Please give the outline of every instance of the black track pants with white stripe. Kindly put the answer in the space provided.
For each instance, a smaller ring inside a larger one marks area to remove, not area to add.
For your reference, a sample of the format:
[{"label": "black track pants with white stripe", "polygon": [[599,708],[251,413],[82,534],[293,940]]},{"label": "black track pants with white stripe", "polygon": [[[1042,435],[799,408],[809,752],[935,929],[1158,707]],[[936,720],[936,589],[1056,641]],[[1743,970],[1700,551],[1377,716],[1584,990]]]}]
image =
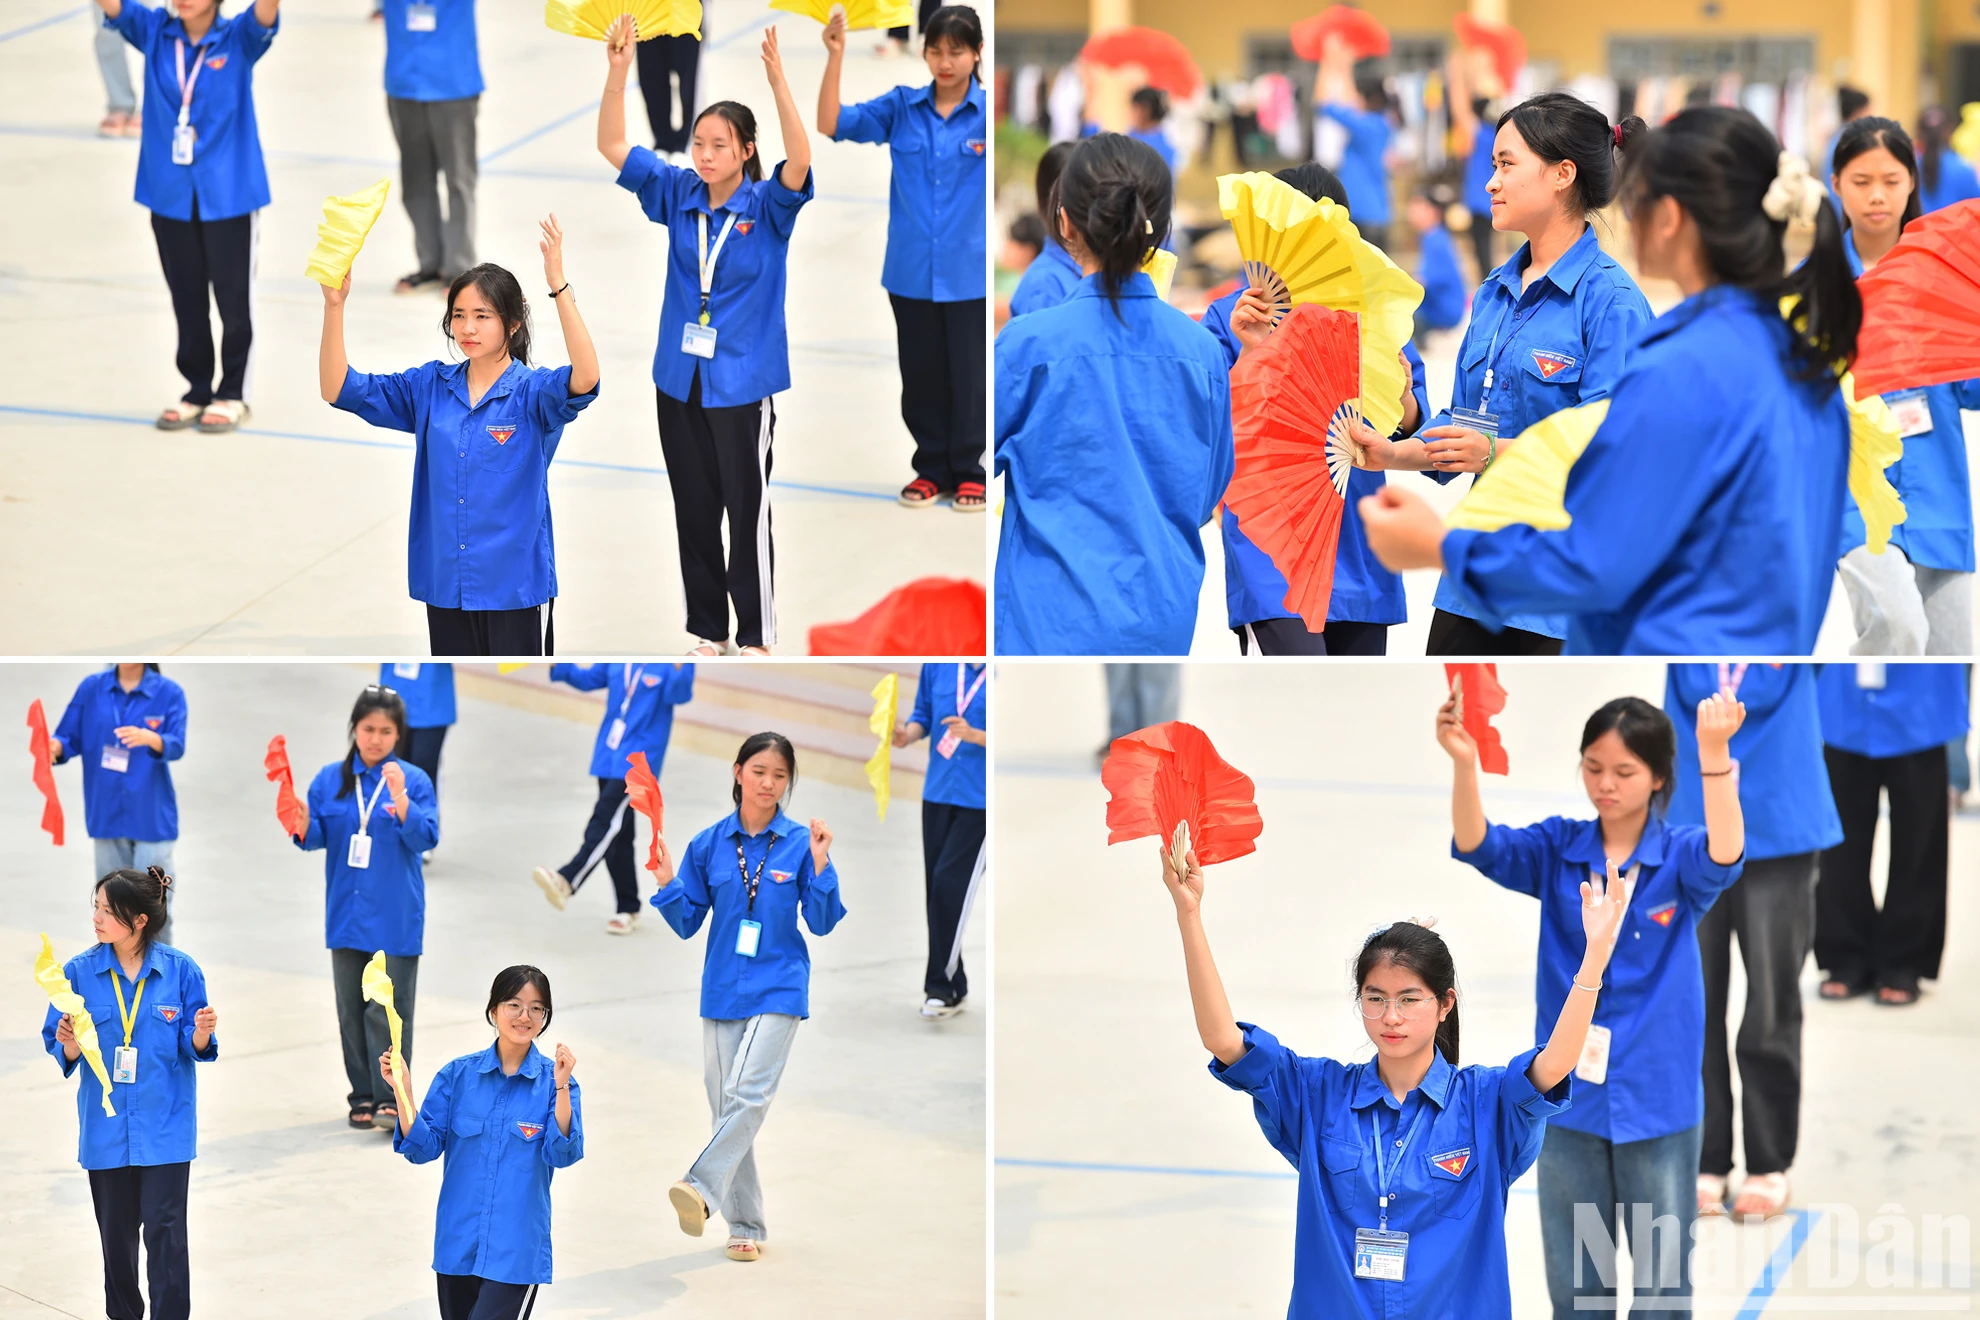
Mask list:
[{"label": "black track pants with white stripe", "polygon": [[530,1320],[539,1285],[502,1283],[475,1276],[436,1274],[440,1320]]},{"label": "black track pants with white stripe", "polygon": [[634,820],[627,798],[625,779],[599,777],[598,796],[576,855],[558,870],[576,893],[602,861],[606,865],[614,887],[617,912],[637,915],[640,909],[635,862]]},{"label": "black track pants with white stripe", "polygon": [[[696,638],[720,642],[730,638],[728,601],[734,604],[737,645],[773,646],[777,640],[773,595],[774,553],[767,488],[771,467],[775,412],[770,398],[733,407],[703,407],[698,370],[685,403],[656,391],[658,427],[673,498],[686,606],[686,628]],[[729,550],[725,566],[722,533],[725,516],[729,525]]]},{"label": "black track pants with white stripe", "polygon": [[929,948],[924,994],[954,1004],[967,994],[967,980],[961,958],[962,935],[982,872],[987,811],[925,800],[921,806]]}]

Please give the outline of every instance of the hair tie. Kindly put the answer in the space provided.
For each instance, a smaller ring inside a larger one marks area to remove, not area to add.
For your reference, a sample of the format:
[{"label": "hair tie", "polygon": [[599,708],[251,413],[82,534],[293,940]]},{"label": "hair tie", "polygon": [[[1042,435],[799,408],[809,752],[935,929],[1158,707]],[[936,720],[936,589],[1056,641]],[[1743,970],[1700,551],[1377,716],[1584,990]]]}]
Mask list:
[{"label": "hair tie", "polygon": [[1623,148],[1624,142],[1623,126],[1619,123],[1612,127],[1612,137],[1615,148],[1619,150]]},{"label": "hair tie", "polygon": [[1812,223],[1817,217],[1828,192],[1811,173],[1807,162],[1799,155],[1782,151],[1777,159],[1777,172],[1763,196],[1762,209],[1767,216],[1777,222]]},{"label": "hair tie", "polygon": [[161,867],[154,865],[147,868],[147,875],[160,884],[161,892],[169,890],[173,882],[172,877],[166,874]]},{"label": "hair tie", "polygon": [[1144,231],[1145,235],[1153,235],[1152,220],[1144,219]]}]

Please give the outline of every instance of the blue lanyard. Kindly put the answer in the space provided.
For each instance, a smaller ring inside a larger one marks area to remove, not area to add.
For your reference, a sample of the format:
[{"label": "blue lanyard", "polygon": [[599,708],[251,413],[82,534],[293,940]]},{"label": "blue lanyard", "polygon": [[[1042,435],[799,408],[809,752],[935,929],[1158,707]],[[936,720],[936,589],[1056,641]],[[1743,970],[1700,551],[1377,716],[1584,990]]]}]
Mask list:
[{"label": "blue lanyard", "polygon": [[[1391,1170],[1383,1163],[1383,1143],[1375,1113],[1375,1105],[1367,1111],[1374,1147],[1377,1178],[1378,1204],[1381,1231],[1387,1231],[1387,1209],[1391,1199]],[[1393,1170],[1400,1173],[1409,1146],[1422,1125],[1423,1118],[1431,1103],[1428,1099],[1419,1097],[1419,1110],[1407,1133],[1397,1144],[1397,1153]],[[1401,1123],[1400,1111],[1397,1116],[1398,1128]]]},{"label": "blue lanyard", "polygon": [[[1480,411],[1488,410],[1489,396],[1498,375],[1499,349],[1500,337],[1505,328],[1506,318],[1502,317],[1494,332],[1488,355],[1480,404]],[[1512,328],[1506,339],[1509,348],[1527,323],[1531,321],[1545,303],[1546,298],[1544,293],[1537,297],[1522,317],[1517,312],[1517,295],[1509,315],[1512,322]]]}]

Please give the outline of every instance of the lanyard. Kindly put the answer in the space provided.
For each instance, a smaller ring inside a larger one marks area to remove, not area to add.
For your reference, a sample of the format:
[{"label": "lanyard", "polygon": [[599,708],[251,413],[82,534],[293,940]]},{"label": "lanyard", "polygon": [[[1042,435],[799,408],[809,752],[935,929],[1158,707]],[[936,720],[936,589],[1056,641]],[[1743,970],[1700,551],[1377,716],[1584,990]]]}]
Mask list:
[{"label": "lanyard", "polygon": [[739,832],[736,845],[739,872],[745,883],[748,896],[748,914],[753,915],[753,906],[762,874],[770,854],[780,837],[774,833],[768,834],[768,840],[763,857],[759,862],[754,875],[750,874],[744,857],[743,844],[743,837]]},{"label": "lanyard", "polygon": [[965,714],[968,705],[982,687],[987,676],[987,666],[979,672],[975,682],[964,692],[964,675],[967,668],[966,663],[958,662],[956,670],[956,713],[959,717]]},{"label": "lanyard", "polygon": [[709,324],[709,309],[714,267],[738,218],[733,211],[728,214],[712,253],[708,248],[707,229],[709,216],[707,212],[697,212],[699,252],[700,304],[699,323],[705,326]]},{"label": "lanyard", "polygon": [[1487,359],[1487,367],[1483,377],[1480,410],[1486,410],[1497,372],[1500,336],[1505,327],[1506,320],[1511,318],[1512,326],[1507,338],[1508,347],[1516,339],[1525,325],[1533,319],[1546,300],[1544,294],[1534,300],[1523,317],[1517,313],[1517,298],[1507,317],[1502,318],[1495,328]]},{"label": "lanyard", "polygon": [[381,761],[381,766],[379,782],[367,803],[363,798],[363,791],[360,783],[356,794],[362,806],[359,832],[361,836],[366,834],[370,816],[385,788]]},{"label": "lanyard", "polygon": [[146,978],[139,977],[133,998],[127,1013],[122,990],[122,981],[118,969],[113,966],[112,973],[113,987],[115,991],[121,1021],[123,1026],[125,1047],[129,1048],[132,1044],[133,1034]]},{"label": "lanyard", "polygon": [[[1391,1168],[1385,1166],[1383,1160],[1383,1144],[1375,1114],[1375,1107],[1371,1105],[1368,1114],[1376,1162],[1378,1201],[1382,1230],[1386,1231],[1388,1205],[1391,1199]],[[1419,1109],[1407,1133],[1396,1143],[1397,1151],[1393,1171],[1400,1174],[1409,1144],[1421,1127],[1425,1111],[1429,1109],[1431,1103],[1425,1098],[1419,1100]],[[1401,1115],[1398,1111],[1397,1124],[1400,1130]]]},{"label": "lanyard", "polygon": [[644,672],[644,665],[635,666],[629,663],[624,666],[624,686],[625,690],[621,706],[620,717],[623,722],[637,685]]},{"label": "lanyard", "polygon": [[1736,696],[1749,665],[1743,662],[1733,666],[1722,662],[1717,665],[1718,670],[1719,686],[1722,691],[1728,689]]},{"label": "lanyard", "polygon": [[190,105],[194,89],[204,62],[200,47],[196,46],[194,50],[195,60],[190,82],[186,75],[184,61],[185,47],[183,39],[178,39],[176,43],[177,61],[177,77],[182,96],[182,101],[177,122],[182,127],[189,123]]}]

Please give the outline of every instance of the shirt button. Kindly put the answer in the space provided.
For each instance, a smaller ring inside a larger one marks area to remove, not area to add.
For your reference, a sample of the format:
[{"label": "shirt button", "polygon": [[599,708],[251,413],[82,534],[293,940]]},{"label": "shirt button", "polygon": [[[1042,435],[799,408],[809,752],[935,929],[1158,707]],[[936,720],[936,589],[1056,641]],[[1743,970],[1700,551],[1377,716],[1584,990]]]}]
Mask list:
[{"label": "shirt button", "polygon": [[465,545],[464,543],[459,546],[459,550],[465,550]]}]

